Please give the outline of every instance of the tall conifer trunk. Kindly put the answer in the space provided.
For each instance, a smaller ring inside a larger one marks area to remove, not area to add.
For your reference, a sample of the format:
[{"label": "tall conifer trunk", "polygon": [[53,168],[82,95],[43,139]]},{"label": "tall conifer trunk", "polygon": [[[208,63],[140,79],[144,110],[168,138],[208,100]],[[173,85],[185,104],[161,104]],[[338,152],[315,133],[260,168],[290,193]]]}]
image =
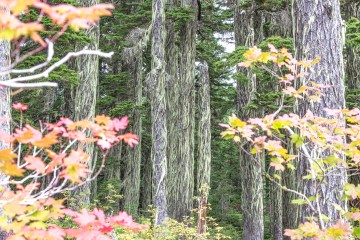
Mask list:
[{"label": "tall conifer trunk", "polygon": [[[326,113],[324,109],[340,109],[345,106],[344,89],[344,78],[341,27],[340,5],[338,0],[320,0],[316,1],[300,0],[293,0],[293,7],[295,51],[296,58],[300,60],[313,59],[319,56],[321,59],[319,63],[313,66],[313,71],[299,84],[303,84],[310,79],[318,84],[323,84],[331,87],[323,90],[323,94],[319,103],[311,103],[307,101],[298,101],[297,111],[300,115],[304,115],[308,109],[318,116],[329,117]],[[333,204],[342,204],[340,200],[343,194],[342,186],[346,181],[346,173],[339,165],[338,168],[329,175],[325,177],[322,183],[316,182],[316,180],[302,180],[302,188],[306,196],[315,196],[319,193],[321,201],[319,201],[321,212],[332,220],[328,224],[339,219],[339,212],[335,209]],[[304,175],[309,174],[305,171],[309,168],[309,160],[302,154],[300,154],[300,161],[298,169]],[[300,217],[300,221],[305,221],[306,216],[320,217],[304,205]],[[316,152],[309,144],[310,156],[319,156],[323,157],[332,153]],[[320,189],[316,194],[316,187]]]},{"label": "tall conifer trunk", "polygon": [[[10,100],[10,89],[7,87],[0,87],[0,131],[10,134],[11,129],[10,126],[11,113]],[[10,43],[5,40],[0,40],[0,73],[9,68],[10,64]],[[0,150],[2,150],[10,147],[10,144],[0,141]],[[0,240],[4,240],[8,237],[8,233],[0,230]],[[0,75],[0,81],[4,81],[9,80],[10,76],[8,75]],[[6,175],[0,172],[0,182],[6,178]],[[2,211],[0,208],[0,216]],[[6,186],[0,186],[3,187],[8,187]]]},{"label": "tall conifer trunk", "polygon": [[[242,239],[247,240],[260,240],[264,238],[263,198],[263,181],[262,172],[263,156],[257,155],[257,161],[247,153],[251,152],[251,146],[246,143],[241,143],[245,151],[240,150],[240,156],[242,196],[242,200],[241,205],[243,217],[243,232]],[[235,36],[236,46],[244,46],[251,47],[258,43],[262,40],[261,15],[253,11],[254,1],[249,8],[242,8],[243,0],[238,0],[235,10]],[[244,80],[238,82],[237,87],[238,95],[237,100],[238,104],[237,108],[240,118],[246,119],[252,117],[258,117],[263,114],[257,110],[246,110],[247,105],[255,98],[254,94],[257,89],[257,82],[256,75],[246,69],[242,69],[239,73],[243,75]]]},{"label": "tall conifer trunk", "polygon": [[[181,134],[179,122],[180,95],[179,68],[179,52],[177,40],[178,32],[175,28],[175,21],[168,19],[166,23],[167,34],[166,43],[166,67],[167,87],[166,91],[167,101],[167,114],[168,133],[167,137],[168,141],[167,151],[168,165],[167,188],[168,194],[168,208],[170,217],[175,217],[176,212],[178,189],[179,179],[178,175],[179,167],[179,139]],[[170,11],[177,8],[176,0],[168,0],[168,10]]]},{"label": "tall conifer trunk", "polygon": [[198,218],[198,233],[202,234],[206,232],[207,203],[210,184],[211,162],[211,120],[210,97],[210,81],[209,76],[208,65],[206,61],[202,61],[199,67],[199,98],[199,115],[198,138],[197,172],[197,182],[196,189],[198,194],[197,194],[200,198],[197,206],[199,211]]},{"label": "tall conifer trunk", "polygon": [[[195,118],[195,61],[196,39],[197,22],[195,18],[195,14],[191,14],[191,19],[185,22],[181,27],[179,33],[179,49],[180,53],[179,60],[179,101],[177,119],[178,125],[177,132],[179,140],[178,145],[178,157],[177,164],[173,168],[177,169],[177,173],[175,177],[176,184],[172,201],[173,206],[170,211],[171,215],[169,216],[181,221],[184,216],[189,216],[193,205],[194,177],[194,140]],[[181,7],[184,8],[197,9],[197,4],[196,0],[181,0]]]},{"label": "tall conifer trunk", "polygon": [[[347,46],[346,49],[345,53],[347,58],[346,66],[347,82],[347,87],[352,90],[360,90],[360,67],[359,69],[360,61],[360,46]],[[353,17],[358,18],[360,21],[360,3],[359,1],[347,0],[344,5],[344,12],[345,20],[347,21]]]},{"label": "tall conifer trunk", "polygon": [[[76,58],[75,63],[76,70],[79,74],[79,83],[75,91],[74,116],[75,121],[84,119],[93,120],[95,116],[95,112],[97,92],[99,69],[98,62],[99,64],[98,56],[94,55],[84,55]],[[73,196],[74,202],[71,203],[73,208],[86,207],[90,205],[91,195],[91,183],[85,183],[83,186],[76,190]],[[99,25],[96,25],[85,31],[86,36],[91,40],[87,47],[93,50],[97,50],[99,45]],[[90,155],[89,165],[95,164],[96,159],[94,159],[94,144],[86,144],[85,148],[85,152]],[[82,6],[91,6],[99,3],[99,0],[78,0],[78,4]],[[84,46],[77,45],[76,50],[81,50]]]},{"label": "tall conifer trunk", "polygon": [[155,224],[162,224],[167,216],[167,197],[166,186],[167,164],[167,158],[166,154],[167,148],[167,135],[166,112],[166,103],[165,86],[166,82],[165,73],[165,41],[166,37],[165,26],[165,0],[153,0],[152,13],[152,41],[151,52],[152,60],[151,64],[150,83],[152,131],[152,150],[153,172],[153,204],[157,214],[155,220]]},{"label": "tall conifer trunk", "polygon": [[127,40],[129,46],[122,51],[124,66],[129,69],[132,79],[133,80],[131,86],[133,90],[132,96],[136,107],[132,112],[131,117],[133,122],[131,131],[137,135],[139,139],[139,144],[133,149],[127,149],[129,158],[125,161],[125,174],[123,183],[124,195],[124,208],[132,215],[136,215],[139,207],[140,189],[140,180],[141,156],[142,122],[141,118],[142,92],[143,70],[143,48],[148,44],[149,35],[147,31],[140,28],[136,28],[128,35]]}]

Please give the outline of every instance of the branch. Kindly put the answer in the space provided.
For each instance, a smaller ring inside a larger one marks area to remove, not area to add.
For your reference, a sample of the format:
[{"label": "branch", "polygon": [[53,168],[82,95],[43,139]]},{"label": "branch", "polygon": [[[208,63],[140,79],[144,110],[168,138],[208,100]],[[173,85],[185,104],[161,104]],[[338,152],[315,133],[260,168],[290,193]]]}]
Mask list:
[{"label": "branch", "polygon": [[42,68],[48,65],[51,61],[54,55],[54,46],[53,42],[52,42],[47,39],[45,39],[48,45],[48,53],[46,61],[42,63],[28,69],[12,69],[0,73],[0,76],[7,75],[12,73],[19,74],[29,73],[33,73],[37,70]]},{"label": "branch", "polygon": [[[42,78],[47,78],[51,72],[65,63],[71,58],[83,55],[96,55],[101,57],[110,58],[113,54],[113,52],[107,53],[102,52],[99,50],[90,50],[86,49],[76,52],[71,52],[61,59],[52,65],[47,69],[41,73],[33,75],[21,77],[14,78],[8,81],[0,82],[0,86],[4,86],[14,88],[25,88],[48,87],[56,87],[57,83],[48,82],[26,83],[18,83],[21,82],[25,82],[34,80]],[[34,66],[35,70],[47,65],[49,60],[49,56],[53,54],[50,47],[49,51],[48,60],[40,65]],[[26,70],[17,70],[15,71],[31,72],[33,68]]]}]

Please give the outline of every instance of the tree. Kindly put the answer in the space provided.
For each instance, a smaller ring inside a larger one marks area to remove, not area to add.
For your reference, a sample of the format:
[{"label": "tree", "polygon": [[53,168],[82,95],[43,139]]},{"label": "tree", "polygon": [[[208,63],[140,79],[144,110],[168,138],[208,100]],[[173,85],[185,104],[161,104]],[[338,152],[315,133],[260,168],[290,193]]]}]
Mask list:
[{"label": "tree", "polygon": [[210,82],[208,69],[208,65],[206,61],[203,61],[199,67],[199,99],[198,101],[200,106],[199,108],[199,112],[198,143],[197,168],[197,182],[196,189],[198,190],[197,195],[199,196],[198,205],[198,232],[201,234],[206,232],[206,218],[207,214],[206,212],[208,201],[208,197],[210,185],[211,167],[211,125],[210,94]]},{"label": "tree", "polygon": [[[246,153],[251,152],[251,147],[247,142],[243,142],[240,151],[240,155],[242,200],[241,205],[243,216],[243,239],[264,239],[264,234],[263,198],[263,192],[262,161],[256,161]],[[234,22],[235,24],[234,28],[236,45],[241,46],[250,47],[260,43],[262,39],[261,18],[261,13],[251,10],[257,4],[252,1],[249,7],[244,7],[245,3],[241,0],[236,2]],[[237,111],[242,118],[249,117],[261,116],[262,112],[256,109],[252,109],[250,105],[255,98],[255,94],[258,89],[258,83],[256,75],[251,70],[243,69],[239,71],[239,79],[237,85]]]},{"label": "tree", "polygon": [[[315,103],[299,100],[296,111],[300,116],[304,116],[309,110],[317,116],[330,118],[329,114],[326,113],[326,109],[342,109],[345,105],[344,89],[343,60],[342,50],[343,46],[340,10],[340,5],[338,0],[311,2],[301,0],[299,1],[294,1],[293,7],[294,19],[294,34],[295,54],[296,58],[306,60],[320,57],[320,62],[314,66],[314,71],[307,76],[301,79],[300,85],[305,85],[312,81],[318,84],[328,85],[332,86],[324,90],[319,102]],[[321,201],[319,205],[322,214],[332,219],[326,225],[340,218],[339,212],[334,208],[334,204],[339,204],[343,205],[340,200],[343,193],[342,187],[347,180],[345,171],[342,166],[335,168],[333,173],[326,176],[322,182],[320,182],[314,178],[302,181],[302,191],[307,196],[314,196],[319,193],[322,199],[328,199],[325,201]],[[310,145],[308,149],[310,154],[300,151],[300,163],[299,170],[302,176],[308,175],[307,169],[311,168],[311,162],[317,160],[312,156],[317,156],[322,158],[332,154],[331,151],[317,152],[315,148]],[[306,217],[314,216],[314,212],[307,206],[303,206],[300,215],[300,221],[305,221]],[[325,226],[325,222],[320,217],[319,221]],[[311,20],[316,18],[316,22]]]},{"label": "tree", "polygon": [[[76,70],[79,74],[79,82],[75,90],[74,105],[74,119],[78,121],[82,119],[87,119],[91,121],[95,118],[95,111],[97,94],[99,70],[99,61],[97,55],[84,55],[75,59],[75,66]],[[77,209],[90,206],[91,195],[97,195],[92,190],[90,183],[89,183],[76,190],[72,195],[73,200],[72,204],[74,209]],[[100,36],[99,23],[84,31],[85,35],[89,38],[90,42],[87,46],[88,49],[95,50],[99,50],[99,34]],[[99,0],[91,0],[83,1],[81,0],[77,2],[79,6],[89,7],[99,3]],[[96,156],[94,153],[94,147],[92,143],[87,144],[85,152],[92,156]],[[96,164],[96,158],[90,160],[89,162],[90,166]],[[82,44],[77,44],[75,48],[77,51],[83,48]]]},{"label": "tree", "polygon": [[[5,133],[10,134],[11,131],[10,126],[11,113],[10,100],[10,89],[6,87],[0,87],[0,131]],[[6,40],[0,40],[0,73],[5,72],[9,68],[10,64],[10,42]],[[3,150],[9,147],[10,145],[0,140],[0,150]],[[4,240],[8,237],[8,233],[5,231],[0,231],[0,239]],[[0,75],[0,81],[5,81],[9,80],[9,74],[4,75]],[[0,172],[0,181],[3,181],[6,177],[5,173]]]},{"label": "tree", "polygon": [[152,40],[151,53],[152,59],[150,76],[151,102],[152,137],[152,150],[153,172],[153,201],[154,207],[157,212],[155,223],[159,224],[163,223],[167,216],[167,198],[166,185],[167,163],[167,158],[166,154],[167,148],[167,135],[166,112],[166,96],[165,89],[166,85],[165,70],[165,41],[166,37],[165,26],[165,0],[154,0],[153,3],[152,28]]}]

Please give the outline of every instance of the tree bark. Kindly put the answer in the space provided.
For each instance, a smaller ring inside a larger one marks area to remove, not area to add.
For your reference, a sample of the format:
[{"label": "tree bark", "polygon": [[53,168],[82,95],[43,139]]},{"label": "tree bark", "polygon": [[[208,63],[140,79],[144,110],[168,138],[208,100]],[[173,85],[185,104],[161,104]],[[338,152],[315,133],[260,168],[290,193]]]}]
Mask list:
[{"label": "tree bark", "polygon": [[154,207],[157,212],[155,220],[155,224],[162,224],[167,216],[167,199],[166,186],[167,164],[167,158],[166,154],[167,148],[167,135],[166,112],[166,105],[165,86],[166,82],[165,73],[165,41],[166,37],[165,26],[165,0],[153,0],[152,11],[152,39],[151,54],[152,58],[150,78],[151,104],[152,134],[152,148],[153,170],[153,197]]},{"label": "tree bark", "polygon": [[[197,22],[195,19],[195,14],[193,14],[191,19],[187,21],[180,27],[179,36],[179,100],[177,119],[178,125],[177,131],[178,137],[178,155],[177,164],[171,167],[176,170],[176,176],[174,176],[175,183],[175,187],[172,198],[172,207],[169,212],[170,216],[180,221],[183,220],[183,216],[189,216],[191,212],[193,204],[194,178],[194,140],[195,118],[195,59]],[[194,0],[181,0],[181,7],[196,9],[198,3]]]},{"label": "tree bark", "polygon": [[126,163],[123,185],[124,191],[124,209],[132,215],[137,215],[139,205],[140,191],[140,186],[141,152],[141,140],[142,122],[141,117],[142,113],[141,109],[142,103],[142,92],[143,70],[143,49],[148,42],[148,38],[149,34],[144,29],[136,28],[129,34],[128,39],[129,47],[125,48],[122,53],[123,57],[124,67],[128,68],[132,78],[133,100],[135,104],[135,108],[132,112],[131,117],[133,119],[132,128],[132,132],[138,136],[139,144],[133,149],[127,149],[129,157]]},{"label": "tree bark", "polygon": [[[10,89],[6,87],[0,87],[0,130],[6,133],[11,134],[11,127],[10,123],[11,117],[10,94]],[[5,40],[0,40],[0,73],[8,69],[10,65],[10,43]],[[0,231],[0,240],[5,240],[10,235],[5,231]],[[6,149],[10,147],[10,144],[0,141],[0,150]],[[5,81],[10,79],[10,75],[0,75],[0,81]],[[6,175],[0,172],[0,180],[3,181],[6,177]],[[0,209],[0,215],[2,215],[2,209]],[[8,186],[3,186],[6,187]]]},{"label": "tree bark", "polygon": [[[251,152],[251,146],[247,143],[242,143],[244,151],[240,148],[241,183],[242,189],[242,198],[241,205],[243,217],[243,232],[242,239],[247,240],[260,240],[264,238],[263,196],[263,186],[262,167],[264,160],[262,155],[256,155],[257,161],[247,153]],[[235,10],[235,38],[236,46],[244,46],[251,47],[262,40],[262,18],[261,14],[253,11],[254,2],[250,8],[242,8],[243,0],[238,0]],[[251,101],[255,98],[254,94],[257,90],[257,82],[256,75],[245,68],[238,72],[248,79],[242,82],[238,82],[237,87],[238,94],[237,101],[237,108],[240,118],[258,117],[262,115],[261,111],[257,110],[247,110],[246,108]]]},{"label": "tree bark", "polygon": [[[97,55],[83,55],[75,59],[75,64],[76,70],[79,74],[79,85],[76,87],[74,105],[74,120],[83,120],[81,119],[93,120],[95,116],[95,112],[97,92],[99,69],[99,60]],[[74,198],[71,202],[72,208],[77,209],[90,206],[91,196],[91,183],[88,182],[74,192],[73,197]],[[96,25],[85,31],[86,35],[91,41],[87,47],[93,50],[97,50],[99,46],[99,25]],[[91,166],[97,161],[94,158],[94,145],[90,143],[80,147],[85,147],[85,152],[90,155],[89,164]],[[99,0],[89,0],[83,1],[78,0],[78,4],[82,6],[91,6],[99,3]],[[84,46],[76,46],[76,50],[80,50]]]},{"label": "tree bark", "polygon": [[199,198],[198,207],[199,214],[198,215],[198,233],[203,235],[206,231],[207,202],[210,185],[211,161],[211,121],[210,98],[210,81],[209,76],[208,65],[206,61],[200,62],[199,71],[199,88],[198,92],[199,96],[199,114],[198,139],[198,154],[197,161],[198,165],[197,170],[197,185],[196,189],[198,193]]},{"label": "tree bark", "polygon": [[[359,90],[360,88],[360,71],[359,67],[360,61],[360,46],[346,46],[346,50],[345,52],[347,60],[346,65],[347,83],[347,87],[352,90]],[[347,0],[344,5],[344,13],[345,21],[349,20],[353,17],[360,19],[360,2],[351,0]]]},{"label": "tree bark", "polygon": [[[177,204],[178,187],[179,181],[178,175],[179,167],[179,142],[181,133],[179,123],[180,93],[179,70],[179,52],[177,40],[178,32],[175,28],[175,21],[168,19],[166,23],[167,34],[166,43],[166,68],[167,86],[166,90],[167,102],[167,114],[168,133],[167,137],[168,141],[167,150],[168,168],[167,179],[168,205],[169,217],[175,217]],[[170,11],[176,8],[176,1],[169,0],[168,3],[168,10]]]},{"label": "tree bark", "polygon": [[[313,59],[319,56],[321,59],[319,63],[313,66],[313,71],[299,84],[303,84],[308,80],[314,81],[318,84],[323,84],[333,87],[324,89],[320,102],[316,103],[311,103],[307,101],[299,101],[297,107],[297,112],[302,116],[309,110],[318,116],[329,117],[326,113],[324,109],[339,109],[344,108],[345,104],[344,91],[344,72],[342,48],[340,5],[338,0],[321,0],[317,1],[305,0],[293,0],[293,7],[295,51],[296,58],[300,60]],[[338,166],[332,174],[324,178],[324,182],[320,183],[315,180],[302,180],[302,187],[303,191],[306,196],[317,196],[319,193],[321,201],[319,202],[321,213],[332,219],[326,224],[330,224],[340,218],[339,212],[334,208],[333,204],[345,205],[341,200],[343,193],[342,185],[346,182],[346,174],[343,168]],[[301,154],[298,168],[302,175],[307,175],[307,171],[310,167],[307,158]],[[307,206],[303,206],[300,217],[300,221],[306,221],[306,216],[311,216],[318,217],[319,213],[315,213]],[[316,153],[314,148],[309,145],[310,155],[315,157],[318,154],[323,157],[332,153],[326,152]],[[315,189],[319,186],[319,192]]]}]

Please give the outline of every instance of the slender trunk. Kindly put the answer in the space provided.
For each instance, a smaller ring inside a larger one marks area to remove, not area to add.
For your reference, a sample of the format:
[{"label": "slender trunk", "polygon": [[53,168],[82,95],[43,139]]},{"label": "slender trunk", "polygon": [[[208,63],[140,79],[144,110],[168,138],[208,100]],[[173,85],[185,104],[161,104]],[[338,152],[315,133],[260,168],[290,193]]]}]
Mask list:
[{"label": "slender trunk", "polygon": [[198,145],[198,154],[197,161],[198,165],[197,170],[197,185],[196,189],[198,192],[199,199],[198,206],[199,215],[198,213],[198,233],[202,234],[206,232],[207,203],[210,184],[211,158],[211,121],[210,98],[210,81],[209,76],[208,65],[205,61],[200,64],[199,69],[200,74],[199,83],[199,114],[200,112],[199,121],[198,134],[199,138]]},{"label": "slender trunk", "polygon": [[[344,91],[344,76],[342,48],[340,5],[338,0],[320,0],[316,1],[302,0],[293,0],[293,7],[295,51],[296,58],[301,60],[314,59],[319,56],[321,59],[319,63],[313,66],[313,70],[306,79],[302,79],[301,84],[310,79],[318,84],[322,84],[333,87],[324,89],[320,101],[316,103],[306,101],[299,101],[297,107],[297,112],[302,116],[309,110],[318,116],[329,117],[326,113],[324,109],[340,109],[345,106]],[[340,218],[340,213],[334,208],[334,204],[345,205],[341,199],[343,192],[342,186],[346,181],[346,174],[343,168],[338,166],[332,173],[325,177],[323,182],[320,183],[315,180],[302,180],[302,189],[306,196],[319,196],[319,206],[321,212],[314,213],[308,206],[304,206],[301,212],[300,221],[306,221],[307,216],[319,218],[320,213],[332,219],[325,225],[330,224]],[[308,174],[307,171],[310,168],[309,161],[304,155],[300,154],[300,161],[298,169],[304,175]],[[320,156],[325,157],[332,152],[316,152],[313,146],[307,145],[311,156]]]},{"label": "slender trunk", "polygon": [[[360,46],[346,46],[346,53],[345,51],[347,61],[346,63],[347,85],[347,86],[349,90],[360,90],[360,71],[359,67],[360,61]],[[345,19],[343,19],[347,21],[349,20],[353,17],[360,19],[360,2],[357,1],[347,0],[345,4],[344,5],[344,13]]]},{"label": "slender trunk", "polygon": [[[10,89],[6,87],[0,87],[0,130],[6,133],[10,134],[11,129],[10,126],[11,113],[10,100]],[[4,40],[0,40],[0,73],[9,68],[10,64],[10,43]],[[5,240],[9,235],[7,232],[0,230],[0,240]],[[10,144],[0,141],[0,150],[2,150],[10,147]],[[10,76],[8,75],[0,75],[0,81],[4,81],[9,80]],[[0,182],[6,178],[6,175],[0,172]],[[0,208],[0,215],[2,215],[2,211]],[[6,185],[2,187],[7,187]]]},{"label": "slender trunk", "polygon": [[[241,181],[242,191],[242,200],[241,205],[243,217],[243,234],[242,238],[246,240],[258,240],[263,239],[264,235],[263,199],[263,186],[262,167],[264,159],[262,155],[256,155],[257,161],[256,161],[247,153],[251,152],[251,146],[245,142],[242,147],[246,151],[240,150]],[[235,12],[235,40],[237,46],[245,46],[250,47],[259,43],[262,39],[262,18],[261,13],[253,12],[252,7],[246,8],[242,8],[243,0],[238,0]],[[237,86],[238,96],[238,102],[237,109],[241,118],[258,117],[263,114],[257,110],[247,110],[246,108],[256,96],[254,95],[258,88],[257,83],[256,75],[246,69],[242,69],[240,73],[247,80],[239,81]]]},{"label": "slender trunk", "polygon": [[[74,114],[74,120],[80,120],[84,119],[93,120],[95,116],[95,112],[99,70],[98,63],[99,63],[98,56],[94,55],[84,55],[76,58],[75,63],[76,70],[79,74],[79,83],[76,89],[75,95]],[[73,195],[73,202],[71,203],[72,207],[76,209],[90,206],[91,187],[91,183],[87,183],[75,191]],[[91,41],[87,47],[90,49],[94,50],[98,49],[99,43],[99,25],[96,25],[85,31],[86,35]],[[94,159],[94,144],[86,144],[85,151],[90,156],[89,165],[91,166],[95,163],[96,159]],[[99,3],[99,0],[89,0],[83,1],[78,0],[78,4],[82,6],[91,6]],[[84,46],[76,46],[76,50],[80,50]]]},{"label": "slender trunk", "polygon": [[157,212],[155,220],[155,224],[159,224],[163,223],[167,216],[167,199],[166,186],[167,164],[167,158],[166,154],[167,148],[167,135],[166,112],[166,105],[165,86],[166,82],[165,69],[165,41],[166,37],[165,26],[165,0],[153,0],[152,14],[152,39],[151,54],[152,58],[150,78],[151,96],[151,108],[152,130],[152,148],[153,170],[153,202],[154,207]]},{"label": "slender trunk", "polygon": [[124,67],[128,68],[132,78],[133,100],[136,106],[131,115],[133,120],[132,127],[132,132],[138,136],[139,140],[139,144],[133,149],[127,149],[129,157],[126,163],[123,183],[124,193],[124,208],[132,215],[137,215],[139,205],[140,191],[140,183],[141,153],[141,136],[142,122],[141,117],[142,113],[141,109],[142,101],[143,61],[143,47],[147,45],[149,35],[144,29],[136,28],[130,33],[128,37],[132,41],[128,41],[130,46],[124,49],[122,54],[123,56]]}]

